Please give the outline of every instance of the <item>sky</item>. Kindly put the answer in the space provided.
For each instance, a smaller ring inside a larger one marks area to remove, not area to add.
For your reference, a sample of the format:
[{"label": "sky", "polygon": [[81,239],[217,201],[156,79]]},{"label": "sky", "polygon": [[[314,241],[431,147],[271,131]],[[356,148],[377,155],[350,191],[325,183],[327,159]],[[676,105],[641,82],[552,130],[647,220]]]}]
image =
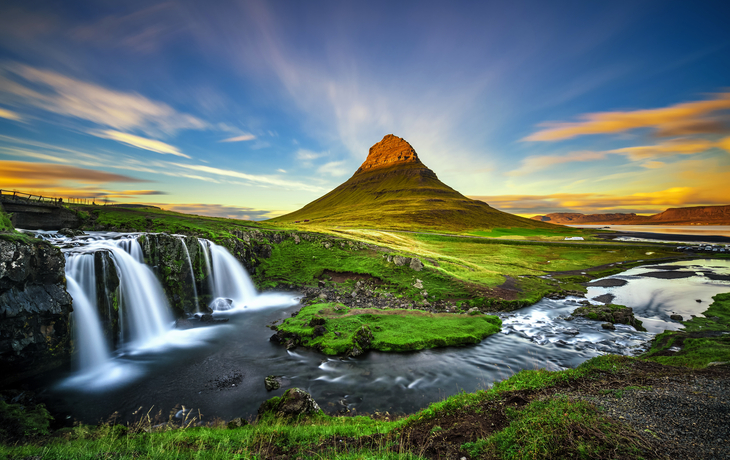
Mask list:
[{"label": "sky", "polygon": [[256,220],[266,219],[299,209],[348,179],[365,159],[369,148],[389,133],[405,138],[442,181],[471,198],[483,200],[497,209],[526,216],[556,212],[606,213],[617,212],[656,213],[670,207],[730,204],[730,2],[724,1],[384,1],[90,1],[56,2],[4,0],[0,5],[0,189],[53,196],[90,198],[99,203],[146,203],[181,212]]}]

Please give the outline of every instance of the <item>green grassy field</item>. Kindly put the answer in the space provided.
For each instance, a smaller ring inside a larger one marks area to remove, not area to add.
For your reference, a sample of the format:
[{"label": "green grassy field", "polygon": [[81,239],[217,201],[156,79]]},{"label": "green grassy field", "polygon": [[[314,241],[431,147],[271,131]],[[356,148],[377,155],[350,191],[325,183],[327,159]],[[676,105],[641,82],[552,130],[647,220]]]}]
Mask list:
[{"label": "green grassy field", "polygon": [[[371,349],[382,351],[410,351],[436,347],[457,346],[477,343],[489,335],[500,331],[501,321],[498,317],[480,314],[470,315],[436,314],[418,311],[387,309],[351,309],[339,304],[323,303],[305,306],[295,317],[287,319],[277,330],[296,335],[302,340],[301,345],[317,349],[328,355],[344,354],[356,348],[360,350]],[[326,334],[315,337],[316,326],[320,324],[326,329]]]}]

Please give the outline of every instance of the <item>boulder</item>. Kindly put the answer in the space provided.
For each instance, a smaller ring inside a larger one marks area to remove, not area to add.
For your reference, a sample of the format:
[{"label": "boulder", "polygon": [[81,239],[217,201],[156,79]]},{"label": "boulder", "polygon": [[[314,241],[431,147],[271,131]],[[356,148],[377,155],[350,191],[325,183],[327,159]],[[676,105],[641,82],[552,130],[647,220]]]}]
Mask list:
[{"label": "boulder", "polygon": [[680,315],[676,314],[672,314],[671,316],[670,314],[670,319],[676,321],[683,321],[683,317]]},{"label": "boulder", "polygon": [[267,413],[272,413],[277,417],[287,418],[301,416],[312,415],[322,412],[319,406],[309,393],[299,388],[291,388],[284,393],[281,397],[274,397],[262,403],[258,410],[258,415],[262,416]]},{"label": "boulder", "polygon": [[401,256],[393,256],[393,261],[396,265],[401,266],[409,265],[411,262],[411,258],[409,258]]},{"label": "boulder", "polygon": [[249,424],[249,423],[246,419],[242,418],[237,418],[232,420],[227,423],[227,428],[230,429],[235,429],[243,427]]},{"label": "boulder", "polygon": [[417,258],[412,258],[410,264],[409,263],[410,268],[416,271],[421,271],[424,267],[423,263]]},{"label": "boulder", "polygon": [[645,331],[640,320],[636,319],[632,309],[624,306],[611,304],[607,305],[600,305],[584,304],[584,306],[578,308],[572,312],[572,316],[581,316],[591,320],[607,322],[612,324],[617,323],[630,325],[640,331]]},{"label": "boulder", "polygon": [[279,389],[281,385],[281,381],[280,377],[272,375],[268,375],[270,376],[265,377],[265,382],[264,380],[266,390],[271,391]]}]

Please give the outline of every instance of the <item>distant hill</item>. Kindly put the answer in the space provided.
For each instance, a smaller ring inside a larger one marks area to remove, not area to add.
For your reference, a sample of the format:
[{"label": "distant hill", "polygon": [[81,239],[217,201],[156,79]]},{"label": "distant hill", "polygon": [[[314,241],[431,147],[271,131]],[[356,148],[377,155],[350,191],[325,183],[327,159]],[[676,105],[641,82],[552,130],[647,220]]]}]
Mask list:
[{"label": "distant hill", "polygon": [[584,214],[576,213],[556,213],[534,216],[532,220],[557,224],[587,224],[640,225],[662,224],[673,225],[730,225],[730,205],[722,206],[704,206],[680,208],[670,208],[661,213],[649,216],[642,216],[631,213]]},{"label": "distant hill", "polygon": [[412,146],[403,139],[390,134],[371,147],[366,160],[351,178],[330,192],[297,211],[271,220],[278,222],[296,222],[330,226],[387,228],[395,229],[427,228],[459,231],[475,229],[518,227],[531,228],[552,228],[547,224],[534,221],[494,209],[484,202],[470,199],[440,181],[435,173],[422,163]]}]

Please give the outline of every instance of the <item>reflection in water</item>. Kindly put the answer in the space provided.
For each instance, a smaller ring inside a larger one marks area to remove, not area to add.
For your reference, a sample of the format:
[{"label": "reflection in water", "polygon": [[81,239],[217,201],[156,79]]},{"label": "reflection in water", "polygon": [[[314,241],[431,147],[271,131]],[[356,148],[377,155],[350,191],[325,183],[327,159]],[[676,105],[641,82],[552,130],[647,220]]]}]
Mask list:
[{"label": "reflection in water", "polygon": [[670,320],[669,315],[680,314],[686,321],[693,316],[701,316],[712,302],[712,297],[719,293],[730,291],[730,260],[709,259],[678,262],[637,267],[606,278],[628,281],[624,286],[604,287],[588,287],[587,298],[592,299],[607,294],[614,295],[613,303],[627,306],[633,309],[636,317],[642,320],[645,328],[650,332],[659,333],[665,330],[677,330],[683,327],[680,323]]}]

